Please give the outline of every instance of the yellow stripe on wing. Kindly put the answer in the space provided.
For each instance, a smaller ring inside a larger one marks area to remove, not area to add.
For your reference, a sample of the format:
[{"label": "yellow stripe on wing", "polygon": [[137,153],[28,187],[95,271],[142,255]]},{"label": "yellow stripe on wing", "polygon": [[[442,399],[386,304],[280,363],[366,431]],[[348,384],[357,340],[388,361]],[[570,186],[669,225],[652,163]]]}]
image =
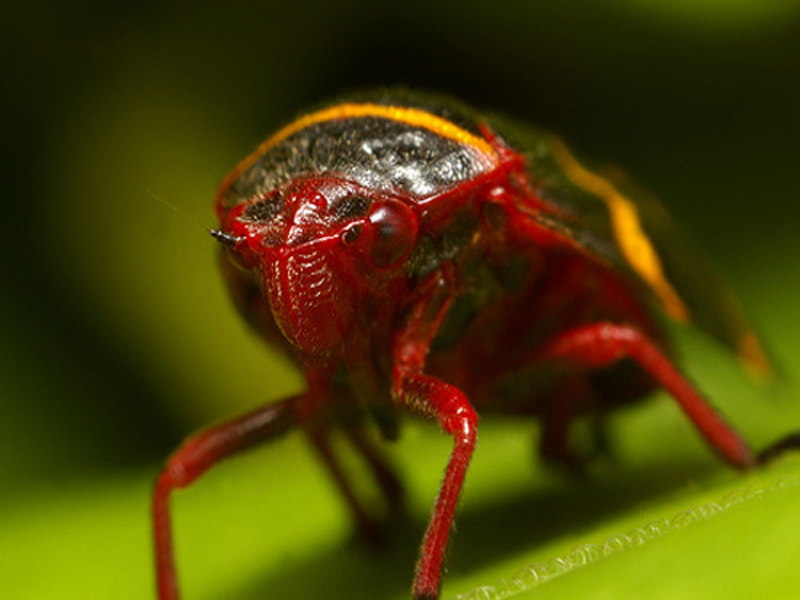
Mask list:
[{"label": "yellow stripe on wing", "polygon": [[612,184],[581,166],[559,139],[553,139],[553,151],[557,160],[570,180],[580,187],[597,196],[607,205],[611,216],[614,237],[625,259],[630,265],[652,289],[668,314],[680,322],[688,322],[690,318],[689,311],[676,291],[666,278],[658,255],[649,238],[642,228],[637,209],[633,202],[616,190]]}]

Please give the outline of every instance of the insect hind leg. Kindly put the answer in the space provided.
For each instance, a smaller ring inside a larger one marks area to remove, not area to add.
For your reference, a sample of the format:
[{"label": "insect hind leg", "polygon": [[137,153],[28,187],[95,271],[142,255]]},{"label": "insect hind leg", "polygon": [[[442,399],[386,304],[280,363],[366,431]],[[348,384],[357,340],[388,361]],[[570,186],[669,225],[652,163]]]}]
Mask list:
[{"label": "insect hind leg", "polygon": [[636,327],[608,322],[599,322],[578,327],[558,335],[546,344],[540,355],[541,359],[565,360],[589,368],[604,368],[624,358],[630,358],[638,364],[662,387],[673,396],[683,411],[690,419],[710,447],[736,468],[747,469],[761,462],[751,451],[739,434],[724,420],[649,338]]}]

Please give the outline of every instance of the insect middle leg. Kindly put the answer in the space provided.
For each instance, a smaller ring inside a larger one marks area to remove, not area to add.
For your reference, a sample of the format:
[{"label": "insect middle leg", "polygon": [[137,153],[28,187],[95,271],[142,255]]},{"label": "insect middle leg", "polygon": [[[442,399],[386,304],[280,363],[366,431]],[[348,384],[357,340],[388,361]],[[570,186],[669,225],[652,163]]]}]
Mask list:
[{"label": "insect middle leg", "polygon": [[[312,445],[318,452],[334,482],[344,498],[356,522],[360,534],[369,542],[373,544],[379,544],[381,540],[380,525],[364,508],[357,497],[340,463],[335,454],[326,431],[318,428],[308,432]],[[348,434],[350,440],[364,457],[370,468],[374,471],[379,484],[386,494],[387,498],[391,503],[396,495],[393,485],[400,489],[399,481],[395,479],[393,484],[381,478],[393,476],[383,464],[385,471],[378,468],[377,463],[373,463],[371,459],[378,461],[377,455],[371,456],[364,455],[364,450],[354,441],[353,434]],[[388,490],[383,485],[389,486],[392,490]]]},{"label": "insect middle leg", "polygon": [[[569,432],[576,417],[583,412],[586,407],[594,402],[594,393],[585,377],[575,377],[565,381],[546,402],[542,417],[542,430],[539,445],[539,455],[547,464],[576,476],[585,476],[585,463],[587,456],[577,452],[570,445]],[[600,440],[600,431],[594,431],[595,442],[593,452],[599,452]]]},{"label": "insect middle leg", "polygon": [[385,498],[391,515],[400,518],[405,517],[405,502],[403,485],[378,451],[370,439],[366,436],[361,428],[355,425],[345,427],[345,432],[350,442],[360,454],[370,468],[375,479]]}]

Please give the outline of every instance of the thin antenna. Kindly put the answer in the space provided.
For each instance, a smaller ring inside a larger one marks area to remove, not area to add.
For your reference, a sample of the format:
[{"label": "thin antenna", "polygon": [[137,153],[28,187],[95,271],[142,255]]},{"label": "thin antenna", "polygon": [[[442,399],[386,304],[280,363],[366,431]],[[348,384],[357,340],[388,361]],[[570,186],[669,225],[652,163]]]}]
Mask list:
[{"label": "thin antenna", "polygon": [[148,195],[176,213],[186,222],[204,231],[205,233],[213,235],[213,230],[203,224],[198,220],[174,204],[161,197],[151,190],[147,189]]},{"label": "thin antenna", "polygon": [[172,210],[188,223],[202,230],[213,237],[225,247],[232,247],[246,239],[242,236],[236,236],[226,232],[212,229],[204,225],[198,220],[192,217],[177,206],[157,195],[152,190],[148,189],[147,192],[150,196]]}]

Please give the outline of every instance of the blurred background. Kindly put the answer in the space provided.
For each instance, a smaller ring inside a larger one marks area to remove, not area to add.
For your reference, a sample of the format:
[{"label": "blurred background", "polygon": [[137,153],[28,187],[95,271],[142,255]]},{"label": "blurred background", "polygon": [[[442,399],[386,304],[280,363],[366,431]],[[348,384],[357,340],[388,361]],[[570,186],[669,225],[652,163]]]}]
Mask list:
[{"label": "blurred background", "polygon": [[[223,2],[54,2],[35,0],[2,8],[2,86],[4,211],[0,299],[0,516],[7,560],[13,597],[68,596],[64,588],[49,587],[48,578],[82,582],[76,564],[93,565],[97,549],[133,545],[137,558],[94,591],[137,598],[151,589],[146,524],[148,485],[164,458],[193,428],[302,388],[298,376],[248,332],[230,307],[216,267],[216,249],[205,228],[215,226],[211,205],[216,186],[230,169],[276,127],[310,104],[357,88],[400,84],[448,93],[479,107],[503,112],[559,132],[578,154],[600,165],[618,165],[661,200],[707,252],[742,299],[787,374],[776,393],[747,388],[747,398],[726,410],[759,443],[798,419],[794,379],[800,340],[797,300],[800,296],[800,149],[800,4],[791,0],[601,0],[586,3],[457,1],[384,3],[359,1]],[[731,361],[688,335],[690,371],[714,397],[724,389],[718,379],[748,386]],[[58,566],[75,543],[94,546],[62,566]],[[233,485],[218,496],[233,503],[241,492]],[[435,445],[442,458],[430,478],[436,480],[449,444]],[[411,578],[408,568],[398,578],[401,596]],[[252,462],[249,475],[275,472]],[[102,520],[104,507],[124,505],[130,503]],[[115,534],[108,533],[127,515],[134,515]],[[436,484],[420,493],[428,502]],[[770,394],[790,399],[770,403]]]}]

